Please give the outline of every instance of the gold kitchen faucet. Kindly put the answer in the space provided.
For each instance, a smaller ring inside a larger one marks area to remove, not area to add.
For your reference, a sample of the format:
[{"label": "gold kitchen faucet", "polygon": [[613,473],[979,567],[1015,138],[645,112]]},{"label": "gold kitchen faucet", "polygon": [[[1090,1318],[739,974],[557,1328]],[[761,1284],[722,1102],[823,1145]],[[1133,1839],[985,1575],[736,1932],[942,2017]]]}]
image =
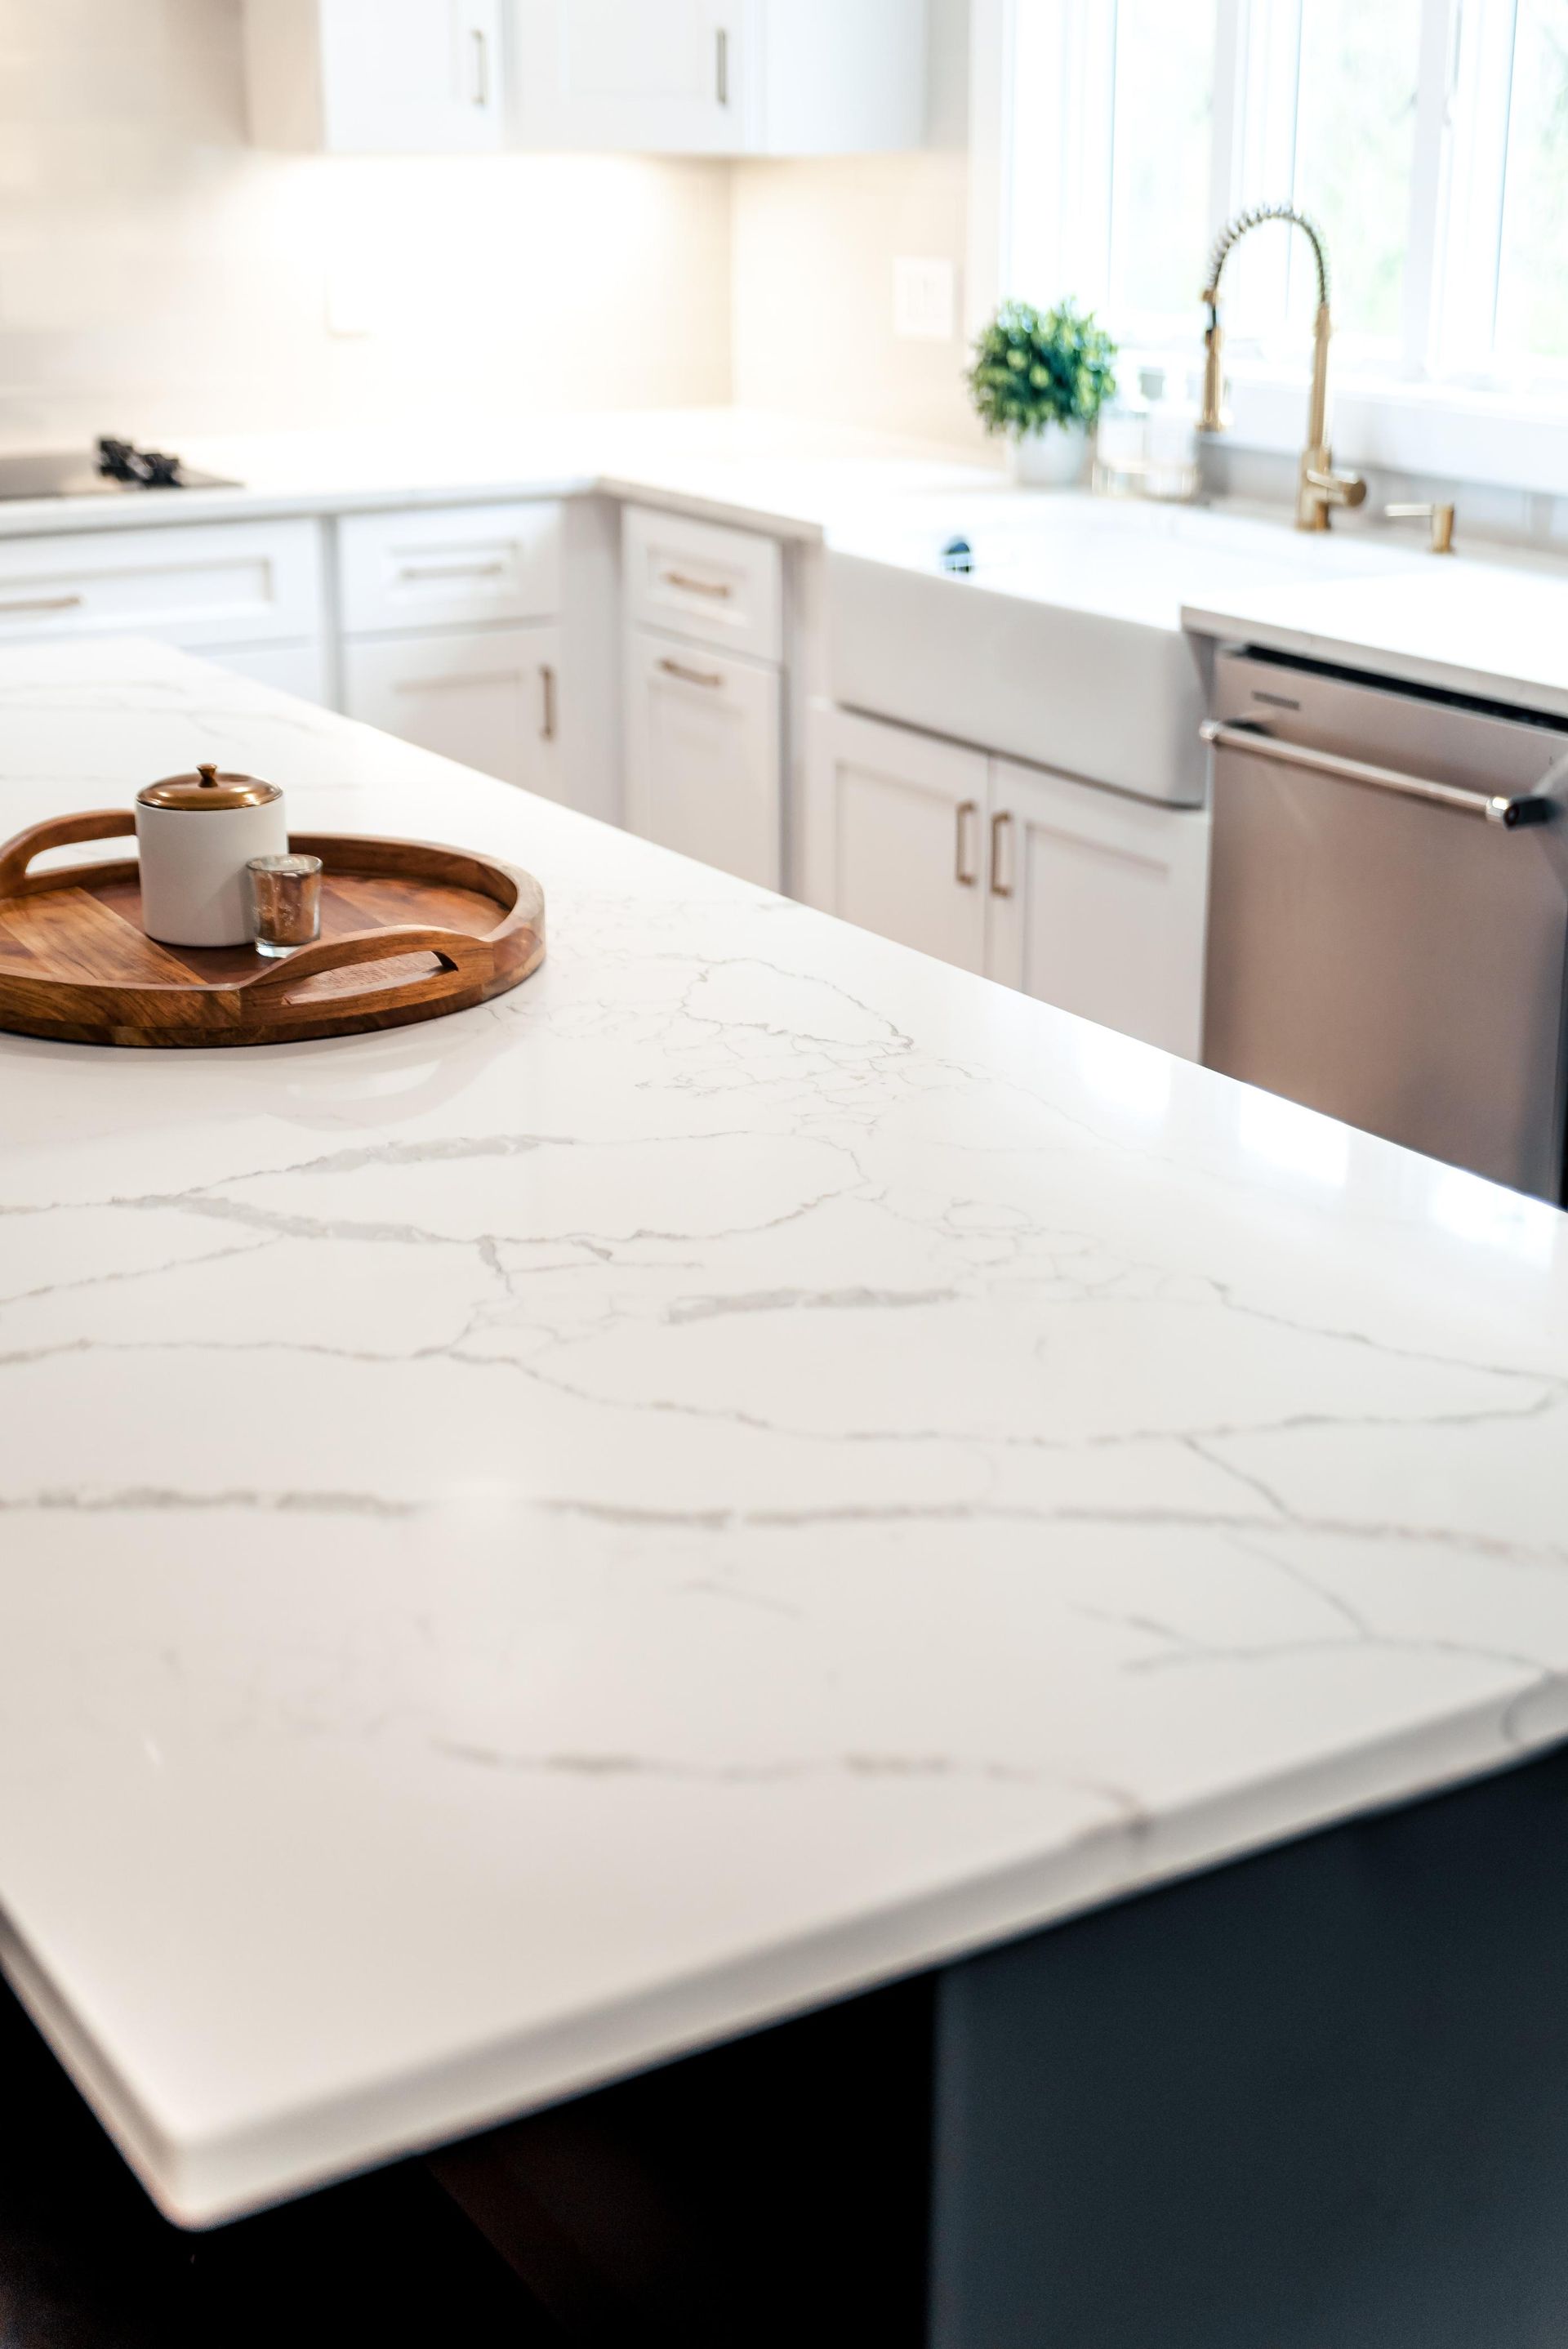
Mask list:
[{"label": "gold kitchen faucet", "polygon": [[1228,420],[1223,411],[1222,337],[1219,309],[1219,281],[1231,249],[1251,230],[1267,221],[1284,221],[1301,228],[1312,245],[1317,285],[1312,378],[1305,440],[1300,461],[1295,521],[1299,530],[1326,531],[1334,506],[1357,507],[1367,496],[1366,483],[1359,476],[1334,471],[1327,433],[1328,356],[1332,332],[1329,301],[1329,274],[1325,239],[1316,222],[1292,206],[1282,203],[1258,206],[1240,212],[1221,230],[1212,252],[1202,299],[1207,307],[1203,392],[1199,430],[1212,435],[1227,429]]}]

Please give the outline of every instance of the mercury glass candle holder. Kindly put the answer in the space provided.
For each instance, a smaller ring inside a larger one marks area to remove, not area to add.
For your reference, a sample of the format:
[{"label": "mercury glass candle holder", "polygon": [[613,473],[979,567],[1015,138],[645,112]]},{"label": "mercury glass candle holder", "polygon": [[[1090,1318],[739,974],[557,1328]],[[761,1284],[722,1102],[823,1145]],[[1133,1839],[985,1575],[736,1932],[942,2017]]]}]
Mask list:
[{"label": "mercury glass candle holder", "polygon": [[270,958],[282,958],[317,940],[320,929],[321,859],[315,855],[291,854],[256,856],[246,866],[253,940],[257,953]]}]

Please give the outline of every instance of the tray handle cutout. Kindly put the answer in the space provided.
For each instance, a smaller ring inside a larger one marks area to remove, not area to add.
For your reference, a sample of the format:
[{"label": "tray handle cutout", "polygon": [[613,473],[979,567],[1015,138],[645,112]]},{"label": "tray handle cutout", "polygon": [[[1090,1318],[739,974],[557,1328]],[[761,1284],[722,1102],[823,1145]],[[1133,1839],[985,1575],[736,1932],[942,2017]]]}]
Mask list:
[{"label": "tray handle cutout", "polygon": [[135,834],[135,812],[129,808],[98,810],[49,820],[32,826],[16,834],[0,849],[0,896],[17,894],[34,860],[52,848],[92,841]]},{"label": "tray handle cutout", "polygon": [[[425,952],[435,955],[444,969],[456,972],[460,979],[481,988],[490,978],[494,961],[488,942],[469,935],[432,926],[407,925],[350,934],[307,947],[243,983],[239,992],[247,1013],[291,1000],[301,982],[315,976],[361,963],[389,961]],[[369,1013],[418,999],[429,988],[434,974],[428,971],[356,998],[356,1008]]]}]

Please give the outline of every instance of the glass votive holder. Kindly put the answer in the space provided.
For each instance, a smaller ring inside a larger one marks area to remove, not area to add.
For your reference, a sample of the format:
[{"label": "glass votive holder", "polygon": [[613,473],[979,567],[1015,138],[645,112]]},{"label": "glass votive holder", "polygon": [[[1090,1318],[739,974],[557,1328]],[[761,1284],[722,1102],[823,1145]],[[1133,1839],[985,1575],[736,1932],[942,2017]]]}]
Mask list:
[{"label": "glass votive holder", "polygon": [[320,929],[321,859],[315,855],[289,854],[262,855],[250,859],[246,867],[253,936],[257,954],[273,958],[282,958],[317,940]]}]

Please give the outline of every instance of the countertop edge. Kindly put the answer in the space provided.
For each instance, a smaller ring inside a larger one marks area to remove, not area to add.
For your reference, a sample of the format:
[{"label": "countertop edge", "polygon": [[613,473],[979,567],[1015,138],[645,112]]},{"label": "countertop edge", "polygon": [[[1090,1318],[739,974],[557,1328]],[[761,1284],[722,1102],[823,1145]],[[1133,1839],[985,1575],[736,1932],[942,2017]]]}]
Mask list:
[{"label": "countertop edge", "polygon": [[812,2010],[964,1959],[1182,1878],[1230,1864],[1377,1810],[1416,1802],[1531,1760],[1568,1737],[1568,1689],[1556,1717],[1523,1736],[1506,1726],[1517,1696],[1483,1700],[1451,1718],[1387,1736],[1354,1753],[1286,1772],[1150,1820],[1120,1821],[1040,1860],[1031,1858],[665,1983],[605,2008],[564,2016],[510,2044],[483,2046],[434,2070],[403,2075],[232,2135],[191,2143],[155,2115],[101,2053],[90,2031],[51,1985],[14,1926],[0,1917],[0,1969],[160,2209],[175,2224],[195,2231],[226,2223],[356,2174],[445,2145]]}]

